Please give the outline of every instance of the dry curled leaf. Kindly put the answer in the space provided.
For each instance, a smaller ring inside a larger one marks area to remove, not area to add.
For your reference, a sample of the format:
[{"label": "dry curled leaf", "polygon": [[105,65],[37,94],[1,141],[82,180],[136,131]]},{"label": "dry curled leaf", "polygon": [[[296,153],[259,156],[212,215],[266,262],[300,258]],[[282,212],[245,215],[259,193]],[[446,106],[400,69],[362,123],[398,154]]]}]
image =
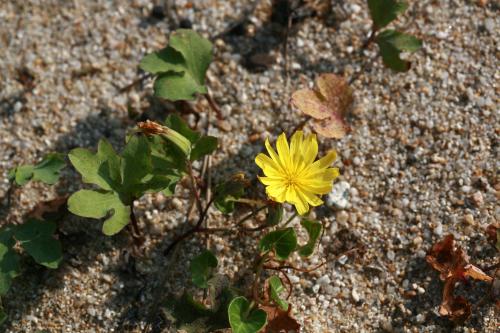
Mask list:
[{"label": "dry curled leaf", "polygon": [[480,269],[469,263],[469,259],[468,257],[461,247],[456,246],[453,235],[447,235],[443,240],[433,245],[432,249],[426,257],[427,262],[436,270],[440,273],[440,278],[444,281],[450,278],[454,278],[458,280],[463,280],[467,277],[488,282],[492,280],[492,278],[486,274]]},{"label": "dry curled leaf", "polygon": [[447,235],[443,240],[434,244],[432,248],[426,257],[426,261],[436,270],[440,273],[440,279],[445,281],[443,293],[443,299],[439,309],[439,315],[448,317],[451,320],[458,323],[465,321],[471,315],[471,305],[463,296],[454,296],[455,283],[465,281],[467,277],[482,281],[491,282],[492,278],[486,274],[480,269],[470,263],[468,257],[461,247],[456,246],[453,235]]},{"label": "dry curled leaf", "polygon": [[287,311],[284,311],[278,307],[268,306],[264,305],[259,307],[267,313],[267,324],[261,332],[270,333],[279,333],[292,331],[299,332],[301,327],[299,323],[291,316],[291,311],[292,307],[290,304]]},{"label": "dry curled leaf", "polygon": [[439,308],[439,315],[447,317],[454,322],[458,323],[463,322],[471,315],[471,305],[464,297],[460,296],[455,296],[454,293],[455,284],[458,280],[451,278],[446,280],[443,292],[443,300]]},{"label": "dry curled leaf", "polygon": [[299,110],[315,119],[312,125],[313,129],[318,133],[329,138],[342,138],[348,132],[349,128],[344,119],[344,117],[353,101],[352,91],[345,79],[341,76],[330,73],[324,73],[319,76],[316,81],[317,89],[302,89],[297,91],[292,94],[291,102]]}]

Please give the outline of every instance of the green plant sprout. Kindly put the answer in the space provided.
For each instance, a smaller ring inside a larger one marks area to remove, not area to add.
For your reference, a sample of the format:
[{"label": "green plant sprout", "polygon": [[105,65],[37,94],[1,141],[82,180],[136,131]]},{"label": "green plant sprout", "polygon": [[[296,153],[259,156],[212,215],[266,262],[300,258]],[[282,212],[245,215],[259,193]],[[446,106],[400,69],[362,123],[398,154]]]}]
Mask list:
[{"label": "green plant sprout", "polygon": [[1,305],[1,297],[5,295],[9,290],[13,279],[21,274],[21,257],[18,250],[15,247],[16,244],[37,263],[51,269],[57,269],[62,259],[62,250],[60,242],[53,236],[57,225],[53,222],[34,219],[28,219],[24,224],[18,225],[11,225],[0,228],[0,324],[5,321],[7,317]]},{"label": "green plant sprout", "polygon": [[408,71],[411,66],[410,62],[400,59],[400,53],[404,51],[409,52],[414,52],[418,50],[422,47],[422,41],[411,35],[398,31],[392,29],[380,30],[385,27],[406,11],[408,5],[405,1],[387,0],[368,0],[368,4],[371,17],[373,22],[372,29],[370,36],[364,47],[365,48],[374,40],[379,47],[384,65],[392,69],[397,72],[401,72]]},{"label": "green plant sprout", "polygon": [[35,181],[39,181],[49,185],[55,184],[58,180],[60,175],[60,171],[65,167],[64,155],[57,153],[52,153],[46,155],[40,162],[35,165],[21,165],[10,170],[8,176],[8,180],[15,182],[18,186],[23,186],[31,180]]},{"label": "green plant sprout", "polygon": [[171,34],[169,45],[160,51],[151,53],[143,58],[140,63],[141,69],[156,76],[154,84],[154,89],[155,95],[172,101],[181,100],[194,100],[196,93],[205,94],[209,91],[205,85],[205,80],[206,72],[212,60],[212,44],[206,39],[202,37],[194,31],[185,29],[180,29]]}]

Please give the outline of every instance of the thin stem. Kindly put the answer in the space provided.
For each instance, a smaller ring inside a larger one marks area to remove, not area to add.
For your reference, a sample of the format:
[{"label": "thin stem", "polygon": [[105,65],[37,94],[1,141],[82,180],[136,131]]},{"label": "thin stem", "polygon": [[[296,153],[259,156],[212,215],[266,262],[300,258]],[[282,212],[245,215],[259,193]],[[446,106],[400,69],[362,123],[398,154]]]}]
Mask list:
[{"label": "thin stem", "polygon": [[136,201],[132,201],[130,213],[130,221],[131,219],[133,229],[136,235],[139,236],[141,235],[141,232],[139,228],[137,219],[135,215],[134,208],[134,202]]},{"label": "thin stem", "polygon": [[119,89],[119,93],[122,93],[127,92],[133,88],[135,86],[141,83],[152,76],[151,74],[144,74],[129,84]]},{"label": "thin stem", "polygon": [[265,263],[267,260],[269,256],[269,252],[270,251],[266,252],[262,255],[258,255],[257,257],[256,264],[254,268],[254,279],[252,287],[252,293],[254,301],[255,301],[260,304],[264,303],[261,301],[258,289],[258,283],[260,280],[260,276]]},{"label": "thin stem", "polygon": [[173,241],[167,248],[164,252],[163,251],[164,256],[168,256],[171,251],[175,248],[175,246],[183,240],[198,232],[202,229],[201,227],[205,218],[206,218],[208,210],[213,202],[213,200],[209,201],[211,202],[208,202],[205,208],[201,213],[199,217],[198,221],[195,226],[194,226],[183,234],[182,234],[175,239]]},{"label": "thin stem", "polygon": [[220,109],[208,91],[207,93],[203,95],[206,99],[208,103],[211,108],[215,113],[218,120],[222,120],[223,118],[222,114]]},{"label": "thin stem", "polygon": [[238,226],[242,225],[245,222],[261,211],[269,207],[269,205],[267,204],[263,206],[262,206],[255,210],[254,210],[250,213],[244,217],[239,221],[235,224]]},{"label": "thin stem", "polygon": [[296,211],[293,215],[292,213],[292,217],[291,215],[290,217],[283,226],[283,227],[287,227],[293,220],[294,218],[298,216],[298,214]]},{"label": "thin stem", "polygon": [[195,178],[192,166],[192,164],[189,160],[187,164],[188,169],[188,173],[190,178],[190,182],[191,190],[192,191],[195,198],[196,205],[199,213],[201,215],[203,211],[200,195],[199,191],[197,187],[197,183]]},{"label": "thin stem", "polygon": [[[378,29],[374,24],[368,37],[364,42],[358,52],[359,57],[363,56],[365,50],[374,42]],[[359,78],[361,74],[365,71],[368,65],[372,61],[365,61],[361,69],[351,77],[348,83],[350,85]],[[373,58],[369,59],[373,61]]]}]

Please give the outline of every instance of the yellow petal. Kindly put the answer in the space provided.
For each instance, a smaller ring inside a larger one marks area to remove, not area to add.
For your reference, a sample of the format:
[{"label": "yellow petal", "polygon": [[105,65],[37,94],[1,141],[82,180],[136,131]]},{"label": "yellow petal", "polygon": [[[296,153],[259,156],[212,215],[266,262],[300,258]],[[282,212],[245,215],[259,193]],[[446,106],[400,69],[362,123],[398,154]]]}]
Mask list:
[{"label": "yellow petal", "polygon": [[298,191],[297,196],[298,201],[294,203],[294,205],[299,215],[303,215],[306,214],[309,210],[309,205],[305,198],[302,196],[300,192],[299,193]]},{"label": "yellow petal", "polygon": [[268,186],[275,185],[280,185],[284,186],[285,184],[283,178],[273,177],[264,177],[258,176],[258,178],[263,184]]},{"label": "yellow petal", "polygon": [[268,156],[262,153],[261,153],[257,155],[255,159],[255,163],[261,168],[266,176],[279,176],[282,174],[281,167],[274,161]]},{"label": "yellow petal", "polygon": [[266,187],[266,192],[269,197],[274,201],[282,203],[285,202],[286,196],[286,191],[287,187],[280,185],[272,185]]},{"label": "yellow petal", "polygon": [[266,139],[265,144],[265,146],[272,160],[280,167],[279,170],[282,174],[284,171],[283,166],[278,155],[272,147],[269,141],[269,139]]},{"label": "yellow petal", "polygon": [[315,134],[311,134],[307,136],[303,142],[302,149],[304,160],[304,164],[307,166],[312,163],[315,159],[318,153],[318,145]]},{"label": "yellow petal", "polygon": [[330,150],[326,155],[317,161],[312,164],[312,168],[324,168],[328,167],[335,161],[337,156],[335,151],[334,150]]},{"label": "yellow petal", "polygon": [[290,151],[287,139],[285,133],[283,133],[278,137],[276,145],[278,154],[281,162],[281,164],[285,172],[289,172],[292,171],[292,165],[290,157]]},{"label": "yellow petal", "polygon": [[318,196],[317,196],[310,192],[306,191],[301,191],[301,196],[303,196],[307,202],[309,204],[312,206],[318,206],[324,203],[323,202]]}]

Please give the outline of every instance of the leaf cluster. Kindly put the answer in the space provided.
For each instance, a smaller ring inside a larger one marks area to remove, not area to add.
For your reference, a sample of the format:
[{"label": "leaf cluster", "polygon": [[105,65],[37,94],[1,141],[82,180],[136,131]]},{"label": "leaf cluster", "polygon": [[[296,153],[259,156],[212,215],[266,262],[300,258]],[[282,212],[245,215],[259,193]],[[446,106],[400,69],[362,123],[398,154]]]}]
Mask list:
[{"label": "leaf cluster", "polygon": [[205,80],[206,72],[212,60],[212,43],[192,30],[184,29],[180,29],[171,34],[169,44],[167,47],[159,51],[147,55],[140,61],[140,68],[156,76],[154,84],[154,91],[155,95],[172,101],[181,100],[193,100],[197,93],[203,94],[207,93],[207,89],[205,85]]},{"label": "leaf cluster", "polygon": [[[57,268],[62,258],[62,250],[60,242],[53,236],[57,226],[54,222],[34,219],[28,219],[24,224],[18,225],[11,225],[0,228],[0,297],[5,295],[8,291],[14,278],[21,274],[21,256],[15,248],[16,243],[26,253],[33,258],[35,262],[48,268],[53,269]],[[0,299],[0,324],[4,322],[7,318],[1,305],[1,297]]]},{"label": "leaf cluster", "polygon": [[[387,29],[378,33],[375,38],[375,42],[378,44],[383,61],[386,66],[398,72],[408,71],[411,66],[410,62],[400,58],[401,52],[414,52],[422,47],[422,41],[412,35],[392,29]],[[408,5],[405,1],[389,0],[368,0],[368,4],[371,17],[373,21],[373,31],[376,32],[385,27],[406,11]]]},{"label": "leaf cluster", "polygon": [[55,184],[58,180],[60,175],[60,171],[64,168],[66,164],[63,155],[58,153],[49,153],[38,163],[34,165],[29,164],[17,166],[9,171],[8,178],[10,181],[14,181],[18,186],[23,186],[31,180],[36,181],[40,181],[49,185]]},{"label": "leaf cluster", "polygon": [[76,148],[69,153],[69,158],[74,167],[82,176],[83,182],[97,186],[97,190],[84,189],[72,194],[68,200],[68,210],[76,215],[92,218],[106,218],[103,227],[103,234],[112,235],[117,233],[129,223],[133,201],[147,193],[163,191],[171,193],[180,177],[179,171],[175,165],[175,161],[157,153],[159,147],[154,147],[145,136],[131,136],[128,141],[121,155],[117,154],[109,142],[103,138],[99,141],[96,154],[85,148]]}]

